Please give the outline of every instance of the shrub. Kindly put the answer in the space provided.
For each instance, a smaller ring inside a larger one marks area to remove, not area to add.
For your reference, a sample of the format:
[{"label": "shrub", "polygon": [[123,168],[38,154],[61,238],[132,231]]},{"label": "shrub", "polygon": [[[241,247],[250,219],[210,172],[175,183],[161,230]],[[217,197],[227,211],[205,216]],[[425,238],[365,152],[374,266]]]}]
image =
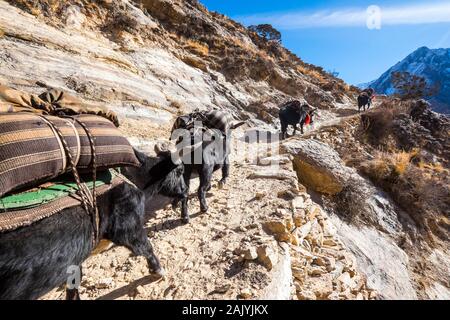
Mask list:
[{"label": "shrub", "polygon": [[384,144],[386,139],[392,131],[393,114],[391,110],[375,110],[377,111],[367,113],[361,115],[361,123],[364,129],[369,143],[375,146],[379,146]]},{"label": "shrub", "polygon": [[418,228],[426,231],[425,233],[428,240],[434,241],[433,235],[445,240],[449,238],[445,229],[449,227],[446,219],[446,214],[450,205],[450,187],[447,170],[438,165],[426,164],[422,161],[417,166],[413,164],[412,160],[417,154],[417,150],[410,152],[402,152],[393,153],[379,152],[373,160],[367,161],[360,165],[359,170],[375,184],[381,188],[389,194],[400,208],[412,218]]},{"label": "shrub", "polygon": [[403,102],[395,99],[382,102],[379,107],[361,115],[361,123],[369,143],[375,146],[384,146],[388,142],[387,139],[393,132],[393,120],[401,114],[408,114],[411,106],[410,102]]},{"label": "shrub", "polygon": [[403,100],[414,99],[419,99],[432,96],[438,91],[438,87],[432,87],[427,83],[426,79],[420,76],[415,75],[408,72],[393,72],[391,75],[392,79],[392,83],[397,91],[397,95]]},{"label": "shrub", "polygon": [[371,178],[374,181],[380,182],[385,181],[393,181],[404,174],[407,170],[410,165],[412,158],[419,152],[416,150],[409,151],[411,152],[402,151],[394,153],[382,152],[378,152],[373,159],[362,163],[361,168],[364,174]]},{"label": "shrub", "polygon": [[342,191],[332,197],[332,205],[335,212],[338,215],[344,220],[350,223],[355,224],[372,224],[376,222],[371,220],[370,215],[366,214],[366,210],[367,206],[366,201],[366,196],[364,193],[364,189],[361,184],[360,180],[354,179],[350,179],[347,184],[343,187]]}]

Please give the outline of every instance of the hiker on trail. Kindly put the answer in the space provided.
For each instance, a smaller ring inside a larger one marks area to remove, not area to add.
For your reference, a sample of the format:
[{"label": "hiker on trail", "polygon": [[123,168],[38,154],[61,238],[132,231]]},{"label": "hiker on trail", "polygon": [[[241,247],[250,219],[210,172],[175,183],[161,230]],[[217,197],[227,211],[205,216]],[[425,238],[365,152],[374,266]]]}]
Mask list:
[{"label": "hiker on trail", "polygon": [[67,115],[67,116],[79,114],[92,114],[101,116],[111,121],[118,127],[119,123],[117,114],[100,106],[85,102],[78,98],[71,95],[64,91],[56,89],[51,89],[39,95],[32,94],[14,89],[0,84],[0,113],[9,112],[30,112],[58,116]]}]

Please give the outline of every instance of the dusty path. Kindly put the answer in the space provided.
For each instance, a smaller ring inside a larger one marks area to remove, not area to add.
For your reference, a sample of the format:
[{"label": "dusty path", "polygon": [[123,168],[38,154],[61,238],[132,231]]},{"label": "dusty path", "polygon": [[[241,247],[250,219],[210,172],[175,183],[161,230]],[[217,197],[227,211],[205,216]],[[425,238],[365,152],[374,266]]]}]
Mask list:
[{"label": "dusty path", "polygon": [[[276,242],[262,230],[261,223],[275,214],[278,208],[289,208],[289,202],[277,197],[277,192],[295,187],[295,175],[287,169],[281,169],[281,173],[286,175],[286,180],[272,179],[245,179],[250,175],[259,172],[260,168],[252,165],[238,165],[234,164],[228,184],[222,189],[217,189],[217,182],[221,174],[216,172],[212,190],[208,193],[209,213],[200,214],[196,193],[197,183],[192,183],[191,188],[192,197],[189,203],[191,222],[187,226],[180,223],[179,212],[175,213],[171,209],[158,211],[156,218],[147,223],[149,235],[167,275],[164,279],[154,282],[148,277],[144,259],[132,257],[127,249],[120,247],[115,247],[104,253],[90,258],[85,262],[83,270],[84,276],[81,293],[83,299],[127,299],[131,297],[142,299],[199,299],[204,298],[237,299],[242,292],[245,297],[258,297],[269,283],[271,279],[265,267],[261,264],[238,261],[239,256],[235,254],[236,249],[244,249],[250,245],[255,246],[265,244],[276,247]],[[61,298],[62,292],[54,292],[51,297]]]},{"label": "dusty path", "polygon": [[[84,276],[80,290],[82,299],[203,299],[302,298],[308,299],[328,297],[337,287],[344,295],[335,294],[335,299],[369,298],[370,292],[364,291],[363,278],[355,281],[359,286],[354,293],[344,291],[341,284],[332,284],[345,268],[354,270],[353,259],[346,254],[342,245],[326,225],[326,218],[298,183],[289,158],[285,155],[278,155],[279,141],[273,139],[271,144],[250,144],[245,157],[233,156],[231,174],[227,185],[222,189],[216,188],[221,172],[215,172],[213,187],[207,198],[210,208],[207,214],[200,213],[196,191],[198,183],[196,178],[191,185],[191,198],[189,202],[191,221],[188,225],[181,224],[178,213],[168,208],[157,212],[156,217],[147,223],[148,234],[166,272],[166,277],[156,280],[148,275],[145,259],[131,256],[129,251],[122,247],[113,247],[107,251],[89,258],[83,265]],[[167,128],[154,129],[152,136],[138,133],[132,123],[125,122],[124,127],[133,129],[131,133],[149,143],[152,138],[161,137]],[[306,130],[313,131],[336,120],[327,115],[316,122],[315,126]],[[64,299],[63,289],[57,289],[42,298],[47,299]],[[331,266],[312,266],[316,254],[330,262]],[[261,248],[273,253],[268,261],[263,262],[258,255]],[[321,248],[324,237],[330,237],[329,248]],[[243,140],[244,131],[237,131],[234,136],[237,140]],[[280,243],[289,243],[287,257]],[[283,277],[288,280],[286,288],[280,288],[281,284]],[[288,261],[287,269],[281,270],[283,262]],[[272,162],[263,161],[269,156]],[[297,209],[298,202],[301,208]]]}]

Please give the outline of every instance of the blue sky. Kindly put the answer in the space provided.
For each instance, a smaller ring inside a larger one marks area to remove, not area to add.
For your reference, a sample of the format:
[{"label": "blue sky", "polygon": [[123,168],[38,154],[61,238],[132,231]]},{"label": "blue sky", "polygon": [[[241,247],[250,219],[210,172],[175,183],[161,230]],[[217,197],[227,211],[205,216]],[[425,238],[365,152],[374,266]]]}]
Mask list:
[{"label": "blue sky", "polygon": [[[428,46],[429,48],[450,47],[450,0],[408,1],[404,0],[388,1],[345,1],[265,0],[200,0],[208,9],[222,13],[244,24],[271,23],[282,33],[282,43],[306,62],[322,66],[326,70],[339,72],[339,77],[352,84],[357,84],[374,80],[390,67],[421,46]],[[368,14],[372,17],[369,21],[369,28],[367,24]],[[372,4],[377,6],[372,8],[367,11]]]}]

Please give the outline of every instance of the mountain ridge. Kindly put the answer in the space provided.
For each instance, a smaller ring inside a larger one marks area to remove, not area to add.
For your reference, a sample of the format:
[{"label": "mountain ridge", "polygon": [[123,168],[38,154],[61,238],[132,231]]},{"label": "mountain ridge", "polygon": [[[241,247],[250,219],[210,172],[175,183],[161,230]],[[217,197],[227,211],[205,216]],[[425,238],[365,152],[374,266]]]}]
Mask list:
[{"label": "mountain ridge", "polygon": [[[198,108],[202,110],[221,109],[248,123],[232,132],[233,145],[246,147],[231,152],[232,167],[228,184],[219,190],[216,175],[207,196],[211,211],[202,215],[194,193],[199,181],[193,179],[189,204],[192,222],[184,226],[171,208],[159,209],[147,224],[148,234],[168,274],[161,281],[149,282],[146,260],[129,256],[128,249],[117,246],[85,261],[80,292],[83,298],[120,299],[315,299],[446,299],[450,297],[448,266],[450,257],[447,235],[448,219],[438,210],[448,198],[448,138],[443,135],[448,129],[435,130],[443,120],[420,103],[378,98],[368,113],[358,113],[356,102],[357,89],[305,62],[278,44],[263,40],[240,24],[218,13],[210,12],[197,1],[189,0],[95,0],[9,0],[0,2],[0,83],[38,94],[49,87],[61,88],[91,102],[103,105],[117,112],[121,122],[119,129],[135,147],[151,154],[156,141],[168,141],[174,118]],[[318,108],[314,123],[306,127],[305,135],[297,135],[282,142],[278,139],[278,110],[283,101],[301,98]],[[64,290],[56,289],[47,298],[64,298]],[[410,117],[410,108],[418,107],[418,122]],[[324,190],[341,191],[332,195],[318,193]],[[372,124],[366,128],[364,118]]]},{"label": "mountain ridge", "polygon": [[394,72],[406,72],[423,77],[431,87],[438,86],[438,93],[428,99],[432,104],[434,110],[438,112],[450,114],[450,48],[443,48],[431,49],[425,46],[422,46],[411,53],[402,60],[398,62],[381,75],[379,78],[361,86],[367,85],[373,87],[377,93],[392,95],[397,91],[393,87],[391,74]]}]

